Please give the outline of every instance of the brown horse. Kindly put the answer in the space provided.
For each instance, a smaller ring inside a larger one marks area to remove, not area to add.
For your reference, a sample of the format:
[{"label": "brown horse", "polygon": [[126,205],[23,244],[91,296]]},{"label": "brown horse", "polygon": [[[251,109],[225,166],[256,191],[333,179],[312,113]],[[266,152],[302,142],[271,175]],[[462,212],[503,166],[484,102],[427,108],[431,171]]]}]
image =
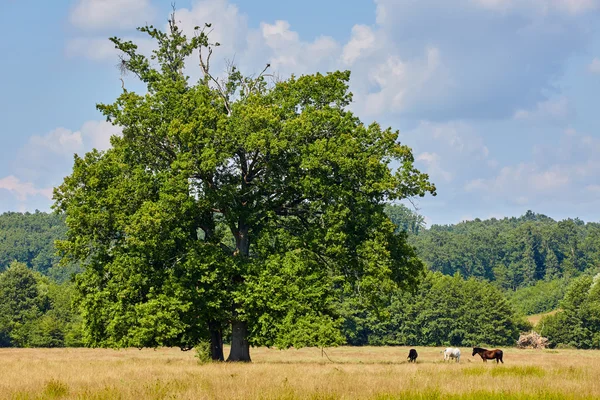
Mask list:
[{"label": "brown horse", "polygon": [[475,356],[475,354],[479,354],[484,362],[487,362],[488,359],[496,359],[497,364],[499,361],[503,363],[503,351],[499,349],[491,350],[483,349],[485,348],[474,347],[473,350],[472,356]]}]

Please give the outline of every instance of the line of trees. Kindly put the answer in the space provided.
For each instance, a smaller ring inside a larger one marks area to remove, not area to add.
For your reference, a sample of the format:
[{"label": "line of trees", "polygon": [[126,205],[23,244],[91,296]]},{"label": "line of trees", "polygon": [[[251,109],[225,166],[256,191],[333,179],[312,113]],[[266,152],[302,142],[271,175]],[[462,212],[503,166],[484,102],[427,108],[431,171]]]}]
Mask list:
[{"label": "line of trees", "polygon": [[350,298],[341,305],[345,311],[344,332],[350,345],[410,345],[433,346],[449,345],[458,346],[513,345],[521,332],[531,328],[528,322],[518,314],[501,291],[488,282],[472,278],[465,280],[457,274],[453,276],[444,275],[438,272],[428,272],[419,285],[412,291],[397,292],[385,306],[376,312],[372,312],[361,307],[360,302]]}]

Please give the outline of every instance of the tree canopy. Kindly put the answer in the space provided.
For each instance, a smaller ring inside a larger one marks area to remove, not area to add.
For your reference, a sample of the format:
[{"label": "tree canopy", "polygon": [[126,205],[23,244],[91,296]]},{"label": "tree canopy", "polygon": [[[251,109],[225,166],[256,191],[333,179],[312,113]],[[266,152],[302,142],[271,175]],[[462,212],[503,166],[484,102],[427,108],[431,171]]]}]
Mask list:
[{"label": "tree canopy", "polygon": [[[66,261],[80,262],[84,270],[76,280],[83,317],[83,338],[89,345],[114,347],[176,345],[186,349],[210,338],[213,359],[222,359],[222,331],[230,327],[232,344],[229,361],[249,361],[249,344],[285,347],[342,343],[341,317],[336,306],[343,295],[359,295],[364,304],[375,308],[398,287],[413,287],[424,268],[403,234],[394,235],[395,227],[384,212],[384,203],[436,192],[428,176],[415,169],[410,148],[398,142],[398,132],[374,123],[366,126],[346,108],[353,98],[348,89],[349,71],[295,77],[270,83],[264,73],[249,79],[233,67],[222,80],[210,73],[210,57],[217,44],[211,44],[204,28],[197,28],[194,37],[188,40],[171,18],[168,33],[149,26],[140,29],[156,41],[157,47],[150,59],[140,53],[134,43],[112,38],[116,48],[122,52],[122,66],[146,84],[147,92],[140,94],[124,89],[114,103],[97,105],[109,121],[124,128],[122,136],[111,138],[112,148],[104,152],[92,151],[75,159],[73,171],[55,191],[55,209],[66,213],[67,237],[59,246]],[[186,63],[197,50],[202,78],[193,85],[183,73]]]}]

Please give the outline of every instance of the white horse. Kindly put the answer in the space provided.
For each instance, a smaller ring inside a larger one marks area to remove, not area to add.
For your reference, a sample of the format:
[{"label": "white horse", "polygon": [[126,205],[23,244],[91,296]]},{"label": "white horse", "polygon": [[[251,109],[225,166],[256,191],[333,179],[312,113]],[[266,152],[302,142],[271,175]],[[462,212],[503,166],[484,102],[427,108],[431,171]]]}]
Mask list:
[{"label": "white horse", "polygon": [[460,358],[460,354],[461,354],[460,350],[461,349],[448,347],[444,350],[443,355],[444,353],[444,361],[448,361],[452,358],[454,358],[456,362],[459,362]]}]

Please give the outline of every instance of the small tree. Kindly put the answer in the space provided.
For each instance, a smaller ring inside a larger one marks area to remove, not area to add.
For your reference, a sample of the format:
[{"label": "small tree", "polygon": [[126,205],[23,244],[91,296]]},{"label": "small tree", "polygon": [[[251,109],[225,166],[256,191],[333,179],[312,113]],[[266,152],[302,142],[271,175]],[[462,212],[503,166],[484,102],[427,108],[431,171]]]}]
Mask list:
[{"label": "small tree", "polygon": [[[68,239],[59,244],[66,260],[80,261],[85,270],[77,278],[85,342],[97,346],[145,346],[178,345],[187,350],[205,339],[211,339],[212,359],[222,359],[222,332],[228,323],[232,329],[230,361],[250,361],[249,345],[300,346],[340,344],[343,340],[339,330],[341,322],[334,304],[346,293],[359,293],[365,303],[376,306],[381,297],[395,288],[413,285],[424,268],[403,236],[394,236],[394,226],[384,212],[384,202],[436,192],[427,175],[415,170],[410,148],[397,143],[398,133],[374,123],[366,126],[346,108],[353,96],[348,91],[349,72],[310,75],[269,84],[264,72],[255,78],[244,77],[233,67],[223,81],[210,74],[210,58],[214,48],[202,28],[188,41],[171,18],[167,34],[149,25],[139,29],[155,39],[158,47],[150,60],[138,52],[135,44],[115,38],[110,39],[123,54],[122,65],[148,86],[146,95],[124,90],[115,103],[97,105],[109,121],[123,127],[123,136],[111,138],[112,148],[104,152],[93,151],[80,158],[76,156],[72,174],[55,191],[56,209],[67,213]],[[202,78],[193,86],[183,72],[184,62],[197,50]]]},{"label": "small tree", "polygon": [[38,291],[38,282],[34,273],[26,267],[24,263],[13,262],[7,270],[0,274],[0,347],[21,347],[29,345],[29,337],[31,333],[32,323],[38,319],[47,309],[49,305],[47,296]]}]

